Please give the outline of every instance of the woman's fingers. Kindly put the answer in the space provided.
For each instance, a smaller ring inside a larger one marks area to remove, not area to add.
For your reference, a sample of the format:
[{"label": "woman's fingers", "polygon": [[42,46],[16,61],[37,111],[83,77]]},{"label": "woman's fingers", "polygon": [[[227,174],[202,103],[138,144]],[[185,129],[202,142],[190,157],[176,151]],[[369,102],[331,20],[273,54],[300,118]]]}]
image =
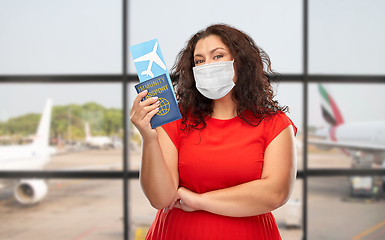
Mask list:
[{"label": "woman's fingers", "polygon": [[140,92],[136,97],[133,103],[133,105],[130,114],[130,118],[134,114],[144,106],[152,104],[152,103],[157,100],[154,98],[147,98],[146,100],[142,101],[143,98],[147,95],[148,91],[147,90],[143,90],[145,91]]},{"label": "woman's fingers", "polygon": [[[158,99],[147,99],[152,101],[145,102],[147,101],[147,100],[142,103],[144,104],[139,107],[138,108],[134,114],[134,119],[136,116],[136,120],[140,122],[143,121],[143,124],[146,125],[150,122],[151,118],[159,111],[158,106],[159,108],[159,102],[156,100]],[[140,123],[137,124],[141,125]],[[152,105],[147,105],[150,104]]]},{"label": "woman's fingers", "polygon": [[140,132],[143,138],[152,137],[156,136],[156,130],[152,128],[150,122],[153,116],[158,113],[160,104],[157,97],[151,97],[146,99],[142,101],[143,97],[144,99],[149,91],[146,90],[139,93],[133,102],[133,106],[130,113],[130,120]]},{"label": "woman's fingers", "polygon": [[135,99],[134,102],[133,106],[131,110],[130,115],[131,120],[134,124],[134,125],[138,126],[142,125],[141,122],[144,121],[145,126],[158,111],[159,103],[158,98],[156,97],[147,98],[146,100],[142,101],[141,101],[147,94],[147,90],[144,91],[139,93]]},{"label": "woman's fingers", "polygon": [[179,208],[182,209],[182,200],[180,199],[176,202],[175,202],[174,206],[175,208]]},{"label": "woman's fingers", "polygon": [[163,209],[164,214],[165,213],[172,209],[175,205],[177,201],[176,197],[173,202],[167,207]]},{"label": "woman's fingers", "polygon": [[131,111],[130,116],[131,118],[131,116],[135,111],[138,107],[138,106],[141,102],[142,99],[147,95],[148,91],[149,90],[145,90],[139,93],[138,94],[135,99],[134,98],[133,105]]},{"label": "woman's fingers", "polygon": [[182,211],[191,212],[196,211],[196,210],[189,206],[181,199],[180,199],[174,204],[174,208],[178,208],[184,210]]},{"label": "woman's fingers", "polygon": [[143,112],[144,116],[142,120],[146,123],[149,122],[150,122],[151,118],[159,111],[159,102],[156,102],[156,103],[148,107],[145,107]]}]

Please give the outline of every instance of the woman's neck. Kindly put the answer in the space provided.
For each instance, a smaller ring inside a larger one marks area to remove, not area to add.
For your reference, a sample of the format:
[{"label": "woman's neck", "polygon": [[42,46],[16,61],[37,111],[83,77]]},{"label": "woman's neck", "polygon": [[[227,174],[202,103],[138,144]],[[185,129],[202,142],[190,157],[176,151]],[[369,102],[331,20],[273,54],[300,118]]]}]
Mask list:
[{"label": "woman's neck", "polygon": [[237,104],[231,97],[231,92],[224,97],[220,99],[214,100],[213,105],[213,112],[211,116],[211,117],[224,120],[233,118],[237,116]]}]

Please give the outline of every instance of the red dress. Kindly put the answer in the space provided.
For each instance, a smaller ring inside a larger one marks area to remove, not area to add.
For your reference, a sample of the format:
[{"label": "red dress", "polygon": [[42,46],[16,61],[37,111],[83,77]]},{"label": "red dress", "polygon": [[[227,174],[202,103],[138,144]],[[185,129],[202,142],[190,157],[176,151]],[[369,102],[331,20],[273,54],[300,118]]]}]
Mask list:
[{"label": "red dress", "polygon": [[[179,185],[198,193],[202,193],[219,189],[226,188],[255,180],[260,179],[262,171],[264,151],[271,141],[284,129],[292,124],[296,133],[296,128],[292,122],[285,114],[281,113],[274,116],[268,121],[264,120],[256,127],[250,126],[238,117],[227,120],[222,120],[211,118],[207,121],[207,127],[201,131],[193,131],[189,133],[185,133],[180,130],[181,120],[174,121],[163,126],[176,147],[179,155],[178,165],[180,180]],[[174,208],[166,213],[159,209],[146,237],[146,240],[209,240],[218,239],[222,240],[231,239],[253,240],[258,239],[281,239],[274,217],[271,212],[251,217],[228,217],[210,213],[205,211],[185,212],[180,209]]]}]

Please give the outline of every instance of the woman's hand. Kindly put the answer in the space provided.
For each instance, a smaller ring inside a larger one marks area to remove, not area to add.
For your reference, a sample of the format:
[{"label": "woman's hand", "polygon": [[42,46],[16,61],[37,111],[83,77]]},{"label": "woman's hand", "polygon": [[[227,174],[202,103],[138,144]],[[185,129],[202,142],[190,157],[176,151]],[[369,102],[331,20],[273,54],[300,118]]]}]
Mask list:
[{"label": "woman's hand", "polygon": [[164,213],[171,209],[175,207],[183,210],[187,212],[191,212],[199,210],[198,207],[197,202],[200,196],[200,194],[193,192],[190,190],[186,188],[182,187],[180,187],[177,192],[176,198],[170,206],[164,209]]},{"label": "woman's hand", "polygon": [[136,127],[139,131],[143,138],[158,136],[156,130],[151,128],[150,121],[153,116],[159,111],[159,104],[158,97],[154,97],[141,101],[147,94],[149,92],[146,90],[139,93],[135,99],[130,113],[130,117],[131,121]]}]

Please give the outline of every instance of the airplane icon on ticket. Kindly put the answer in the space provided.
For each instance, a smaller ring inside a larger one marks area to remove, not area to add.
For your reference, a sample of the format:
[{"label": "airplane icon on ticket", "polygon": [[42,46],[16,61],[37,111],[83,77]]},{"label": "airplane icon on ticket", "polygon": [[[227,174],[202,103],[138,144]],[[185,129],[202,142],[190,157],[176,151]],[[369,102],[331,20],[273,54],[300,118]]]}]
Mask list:
[{"label": "airplane icon on ticket", "polygon": [[149,61],[148,67],[146,70],[142,71],[141,75],[144,75],[151,76],[152,79],[154,76],[153,72],[151,70],[153,63],[154,62],[164,70],[166,71],[166,66],[158,55],[157,52],[158,42],[155,42],[155,44],[153,49],[151,52],[144,55],[135,59],[134,58],[134,62],[138,62]]}]

